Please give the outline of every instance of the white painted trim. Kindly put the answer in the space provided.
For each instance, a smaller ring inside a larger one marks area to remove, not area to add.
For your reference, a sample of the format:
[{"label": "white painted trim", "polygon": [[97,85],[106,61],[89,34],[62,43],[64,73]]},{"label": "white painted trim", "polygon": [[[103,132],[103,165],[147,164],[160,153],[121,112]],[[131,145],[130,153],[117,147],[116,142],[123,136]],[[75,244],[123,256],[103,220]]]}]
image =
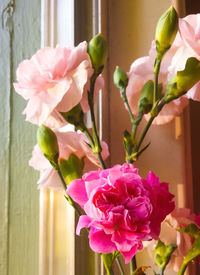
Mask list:
[{"label": "white painted trim", "polygon": [[[69,207],[64,199],[64,195],[59,192],[42,189],[40,192],[40,217],[39,240],[39,275],[58,275],[65,274],[74,275],[75,270],[74,257],[75,252],[74,249],[74,212],[70,205]],[[58,44],[62,46],[74,46],[74,0],[41,0],[41,47],[49,46],[54,47]],[[64,258],[69,258],[60,262],[58,260],[59,254],[65,253]],[[60,235],[60,225],[62,228],[62,238]],[[68,246],[70,243],[70,249]]]}]

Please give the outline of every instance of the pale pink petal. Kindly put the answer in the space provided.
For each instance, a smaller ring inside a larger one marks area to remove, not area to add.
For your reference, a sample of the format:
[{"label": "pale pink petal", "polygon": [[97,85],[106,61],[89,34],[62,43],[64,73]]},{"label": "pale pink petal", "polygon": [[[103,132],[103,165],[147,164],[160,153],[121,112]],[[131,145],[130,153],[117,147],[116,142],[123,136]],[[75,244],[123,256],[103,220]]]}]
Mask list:
[{"label": "pale pink petal", "polygon": [[54,190],[63,190],[63,186],[61,181],[57,173],[54,169],[53,167],[48,167],[50,168],[46,169],[40,173],[40,177],[37,183],[39,189],[43,187],[47,187]]},{"label": "pale pink petal", "polygon": [[76,70],[74,70],[72,75],[71,76],[71,81],[69,90],[65,93],[65,95],[62,100],[56,107],[57,110],[61,112],[66,112],[70,110],[79,103],[82,97],[83,89],[88,77],[87,71],[88,63],[89,62],[85,61],[78,66]]},{"label": "pale pink petal", "polygon": [[62,98],[70,86],[70,81],[63,80],[55,84],[54,86],[50,87],[45,91],[41,91],[40,94],[37,94],[31,97],[23,113],[27,115],[25,119],[35,124],[41,125],[44,121],[48,119],[48,117],[52,112],[58,103]]},{"label": "pale pink petal", "polygon": [[91,68],[91,64],[89,56],[87,52],[87,44],[84,40],[84,42],[81,42],[80,44],[73,48],[70,54],[68,61],[67,68],[65,72],[66,75],[69,72],[74,70],[83,60],[87,60],[90,64],[89,64]]},{"label": "pale pink petal", "polygon": [[35,145],[33,150],[31,159],[29,161],[29,165],[35,169],[39,171],[43,170],[48,169],[52,166],[51,165],[47,159],[45,157],[41,151],[38,145]]},{"label": "pale pink petal", "polygon": [[191,24],[184,19],[179,19],[179,28],[181,36],[181,37],[185,43],[190,49],[193,53],[193,55],[199,55],[200,53],[200,47],[199,43],[198,43],[196,38],[195,29],[194,27],[190,25]]}]

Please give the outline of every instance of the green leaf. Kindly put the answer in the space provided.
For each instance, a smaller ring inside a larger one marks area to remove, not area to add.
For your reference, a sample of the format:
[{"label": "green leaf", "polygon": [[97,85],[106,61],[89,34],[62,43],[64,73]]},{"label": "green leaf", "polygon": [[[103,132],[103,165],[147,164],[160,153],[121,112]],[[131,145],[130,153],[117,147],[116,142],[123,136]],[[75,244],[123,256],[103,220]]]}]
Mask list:
[{"label": "green leaf", "polygon": [[72,154],[71,154],[68,159],[61,159],[59,162],[60,169],[62,174],[65,179],[66,183],[69,185],[71,181],[82,177],[84,165],[84,158],[79,159],[76,155]]},{"label": "green leaf", "polygon": [[178,71],[176,76],[177,88],[178,90],[187,91],[200,80],[200,61],[193,57],[189,57],[191,58],[188,58],[186,63],[185,68],[183,71]]},{"label": "green leaf", "polygon": [[200,237],[198,237],[194,242],[191,249],[189,251],[187,255],[185,256],[184,261],[184,262],[186,265],[195,258],[199,256],[200,256]]},{"label": "green leaf", "polygon": [[166,245],[160,240],[159,240],[156,247],[154,251],[154,257],[156,265],[160,268],[159,269],[164,271],[170,259],[171,255],[177,247],[178,246],[174,244]]},{"label": "green leaf", "polygon": [[67,112],[62,112],[60,113],[67,122],[73,125],[78,129],[82,131],[86,130],[85,129],[84,118],[84,114],[83,112],[80,104],[78,104],[69,111]]},{"label": "green leaf", "polygon": [[185,67],[186,68],[182,71],[178,71],[176,76],[167,84],[166,93],[164,97],[164,101],[167,103],[183,95],[197,83],[200,79],[200,61],[193,57],[189,58],[188,57]]}]

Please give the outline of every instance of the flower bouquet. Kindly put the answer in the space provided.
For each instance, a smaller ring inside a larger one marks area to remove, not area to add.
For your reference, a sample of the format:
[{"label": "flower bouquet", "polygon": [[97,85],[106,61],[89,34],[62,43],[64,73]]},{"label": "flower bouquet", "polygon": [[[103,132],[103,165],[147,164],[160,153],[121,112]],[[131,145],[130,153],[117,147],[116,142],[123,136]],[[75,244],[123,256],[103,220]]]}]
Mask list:
[{"label": "flower bouquet", "polygon": [[[115,86],[119,89],[121,97],[130,116],[131,132],[125,130],[123,140],[125,151],[125,163],[117,164],[112,167],[106,167],[105,160],[109,155],[108,145],[100,140],[96,123],[94,107],[98,97],[98,92],[103,89],[104,83],[102,75],[107,56],[106,43],[101,34],[96,35],[89,43],[83,42],[76,47],[68,48],[58,46],[54,48],[46,47],[41,49],[29,60],[24,60],[17,69],[17,81],[14,85],[16,92],[29,101],[23,113],[29,122],[39,125],[37,133],[37,144],[34,149],[29,164],[35,169],[40,171],[39,187],[46,187],[56,189],[64,189],[66,201],[74,208],[79,218],[76,231],[79,236],[81,230],[87,230],[90,248],[94,251],[101,254],[107,274],[113,274],[113,263],[117,263],[120,274],[125,274],[121,260],[125,258],[125,264],[130,263],[130,274],[134,275],[146,274],[148,269],[158,275],[162,275],[169,266],[173,266],[179,275],[183,275],[187,268],[188,264],[200,255],[200,215],[191,214],[189,209],[183,209],[175,208],[174,195],[170,193],[166,182],[160,182],[159,177],[150,171],[146,178],[141,177],[135,163],[150,144],[143,144],[145,136],[152,124],[160,125],[171,121],[175,116],[180,114],[191,99],[200,100],[200,15],[191,15],[180,20],[174,8],[170,7],[160,18],[156,27],[155,37],[148,56],[140,58],[133,62],[128,74],[117,66],[113,78]],[[137,266],[136,253],[147,246],[157,267]],[[91,130],[87,125],[85,117],[89,112],[91,119]],[[143,129],[138,128],[142,120],[146,121]],[[68,129],[69,125],[73,126],[73,131]],[[166,230],[171,234],[162,234]],[[90,167],[96,165],[96,170]]]}]

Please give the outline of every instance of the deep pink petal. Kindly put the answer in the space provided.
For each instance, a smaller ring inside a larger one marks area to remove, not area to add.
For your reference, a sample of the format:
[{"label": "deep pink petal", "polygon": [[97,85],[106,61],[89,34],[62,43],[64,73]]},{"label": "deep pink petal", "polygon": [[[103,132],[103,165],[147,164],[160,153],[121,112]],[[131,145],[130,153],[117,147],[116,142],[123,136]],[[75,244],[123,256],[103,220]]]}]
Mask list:
[{"label": "deep pink petal", "polygon": [[109,235],[105,234],[103,230],[100,230],[91,228],[89,235],[90,242],[90,246],[93,251],[100,253],[111,253],[117,250],[115,245],[111,240],[111,235]]},{"label": "deep pink petal", "polygon": [[67,189],[67,194],[72,197],[72,199],[76,202],[83,208],[85,203],[88,201],[87,192],[86,194],[85,184],[83,180],[81,179],[76,179],[78,180],[73,180],[69,185]]},{"label": "deep pink petal", "polygon": [[85,227],[88,228],[92,220],[91,218],[86,215],[81,215],[83,216],[80,216],[77,226],[76,230],[76,234],[79,235],[80,235],[80,233],[81,229]]},{"label": "deep pink petal", "polygon": [[128,264],[135,255],[136,254],[138,249],[137,250],[137,245],[135,245],[128,251],[120,251],[123,256],[124,256],[125,260],[125,264]]}]

